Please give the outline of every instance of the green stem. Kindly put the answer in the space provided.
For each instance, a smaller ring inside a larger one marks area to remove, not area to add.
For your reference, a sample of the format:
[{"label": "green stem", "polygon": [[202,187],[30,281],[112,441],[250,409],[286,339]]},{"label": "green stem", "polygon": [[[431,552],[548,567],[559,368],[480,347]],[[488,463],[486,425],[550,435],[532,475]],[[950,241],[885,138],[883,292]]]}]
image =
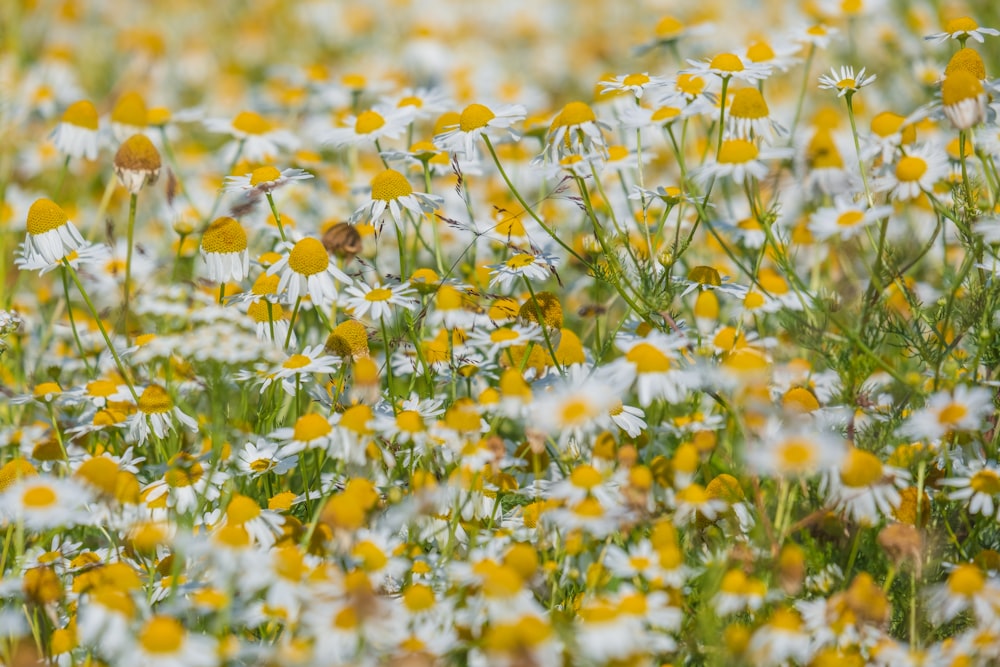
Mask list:
[{"label": "green stem", "polygon": [[266,192],[266,197],[273,215],[282,242],[287,242],[287,240],[283,227],[280,215],[277,209],[271,191]]},{"label": "green stem", "polygon": [[66,303],[67,314],[71,325],[72,333],[83,362],[89,375],[93,372],[88,360],[87,355],[83,347],[73,313],[69,290],[69,279],[67,274],[64,270],[62,273],[62,281]]},{"label": "green stem", "polygon": [[855,146],[859,169],[863,183],[866,197],[869,207],[874,207],[874,202],[869,185],[860,146],[859,136],[857,131],[856,122],[852,99],[854,93],[848,92],[845,96],[852,133],[853,140]]},{"label": "green stem", "polygon": [[130,194],[128,222],[127,229],[127,252],[124,285],[124,296],[123,317],[124,323],[123,332],[127,343],[129,339],[129,328],[128,324],[131,284],[131,270],[134,240],[134,231],[137,202],[137,193]]}]

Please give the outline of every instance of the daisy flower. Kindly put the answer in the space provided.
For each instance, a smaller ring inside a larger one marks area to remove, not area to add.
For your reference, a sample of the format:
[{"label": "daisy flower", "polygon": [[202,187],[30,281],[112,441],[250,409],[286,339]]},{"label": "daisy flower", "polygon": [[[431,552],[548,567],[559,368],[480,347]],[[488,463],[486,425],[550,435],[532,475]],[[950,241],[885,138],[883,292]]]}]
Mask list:
[{"label": "daisy flower", "polygon": [[945,75],[941,88],[941,99],[943,113],[957,130],[966,130],[985,121],[987,117],[988,99],[983,83],[974,75],[962,69],[957,69]]},{"label": "daisy flower", "polygon": [[384,115],[391,113],[394,109],[409,115],[412,120],[426,120],[434,117],[446,111],[451,105],[450,99],[445,91],[439,88],[405,88],[393,96],[385,98],[373,108]]},{"label": "daisy flower", "polygon": [[701,168],[697,172],[696,179],[700,184],[705,186],[714,179],[730,178],[737,183],[743,184],[748,178],[763,180],[770,171],[764,161],[784,158],[792,155],[791,149],[770,149],[760,150],[755,143],[744,139],[728,139],[723,141],[716,161]]},{"label": "daisy flower", "polygon": [[67,255],[84,247],[86,243],[74,224],[70,221],[64,210],[51,200],[42,198],[35,201],[29,208],[26,225],[27,236],[23,246],[22,255],[24,262],[31,266],[59,263]]},{"label": "daisy flower", "polygon": [[259,439],[255,442],[246,442],[238,453],[235,463],[239,471],[254,478],[259,477],[269,472],[273,472],[278,475],[282,475],[294,469],[298,463],[298,455],[279,457],[277,444],[264,439]]},{"label": "daisy flower", "polygon": [[808,225],[809,230],[817,241],[822,241],[834,237],[842,239],[849,239],[862,232],[865,228],[879,220],[892,214],[893,210],[891,206],[884,206],[869,208],[864,204],[856,204],[848,197],[837,197],[834,201],[834,207],[823,207],[815,211],[811,216]]},{"label": "daisy flower", "polygon": [[693,381],[686,372],[678,367],[679,358],[676,351],[677,347],[686,344],[678,338],[673,338],[660,334],[650,334],[649,336],[630,341],[621,339],[616,343],[625,355],[610,364],[608,370],[624,383],[633,384],[636,388],[639,405],[647,408],[654,400],[661,399],[671,402],[681,402]]},{"label": "daisy flower", "polygon": [[368,313],[373,320],[380,320],[392,314],[392,305],[409,310],[414,310],[418,307],[418,303],[414,296],[416,292],[407,281],[387,288],[377,282],[372,286],[362,283],[349,287],[345,290],[348,295],[344,300],[344,305],[349,309],[354,317],[361,317]]},{"label": "daisy flower", "polygon": [[787,42],[772,42],[762,38],[751,42],[742,54],[743,59],[753,63],[766,65],[786,72],[801,60],[795,55],[801,50],[801,46]]},{"label": "daisy flower", "polygon": [[992,28],[981,28],[974,19],[966,16],[953,19],[947,22],[943,32],[927,35],[924,39],[939,44],[950,39],[959,40],[963,46],[969,37],[980,43],[985,43],[984,36],[995,36],[1000,35],[1000,31]]},{"label": "daisy flower", "polygon": [[398,224],[404,224],[403,211],[406,210],[419,217],[426,213],[431,213],[442,206],[444,200],[439,196],[415,191],[405,175],[393,169],[387,169],[372,178],[370,200],[355,211],[350,218],[350,224],[356,224],[360,222],[371,223],[381,222],[386,212]]},{"label": "daisy flower", "polygon": [[306,237],[293,244],[289,243],[283,244],[288,253],[284,255],[267,270],[268,275],[280,275],[277,292],[286,293],[290,301],[297,302],[300,297],[308,295],[314,304],[322,304],[329,303],[337,297],[335,280],[345,284],[353,282],[350,277],[334,265],[321,241],[312,237]]},{"label": "daisy flower", "polygon": [[759,437],[751,439],[747,443],[745,454],[746,463],[751,471],[758,475],[788,478],[807,477],[821,471],[829,470],[838,466],[847,454],[846,444],[842,438],[813,429],[809,430],[792,427],[785,427],[777,420],[768,421]]},{"label": "daisy flower", "polygon": [[515,346],[522,346],[534,341],[542,340],[541,328],[536,324],[525,325],[514,324],[509,326],[503,326],[491,330],[481,327],[472,332],[469,336],[467,343],[470,347],[482,350],[489,356],[494,356],[502,350]]},{"label": "daisy flower", "polygon": [[838,90],[838,97],[856,93],[861,88],[870,84],[876,79],[877,75],[866,75],[866,67],[856,73],[852,66],[841,66],[839,73],[835,67],[831,68],[829,76],[825,74],[819,77],[819,89]]},{"label": "daisy flower", "polygon": [[208,131],[231,136],[234,140],[229,145],[231,151],[238,150],[237,146],[242,146],[241,155],[251,162],[262,163],[271,160],[282,151],[293,151],[299,146],[299,140],[290,132],[276,127],[269,121],[256,112],[250,111],[241,111],[233,120],[219,119],[207,119],[202,122]]},{"label": "daisy flower", "polygon": [[493,108],[477,103],[468,106],[461,112],[457,124],[443,127],[443,132],[434,137],[435,144],[452,153],[463,153],[467,156],[475,155],[475,143],[480,137],[495,138],[506,135],[516,136],[510,129],[512,125],[524,119],[526,115],[526,108],[521,104],[497,106]]},{"label": "daisy flower", "polygon": [[851,446],[838,471],[829,472],[820,487],[821,491],[827,491],[829,502],[853,520],[864,525],[876,525],[884,516],[891,516],[893,511],[899,507],[901,500],[900,489],[906,487],[910,480],[909,473],[901,469],[885,465],[875,454]]},{"label": "daisy flower", "polygon": [[929,397],[924,407],[912,413],[899,429],[904,436],[918,439],[935,440],[945,437],[948,433],[962,431],[977,431],[983,428],[984,422],[993,410],[993,393],[984,387],[971,387],[964,385],[957,385],[952,392],[946,391],[937,392]]},{"label": "daisy flower", "polygon": [[160,440],[174,429],[174,419],[179,422],[190,431],[194,432],[198,430],[197,422],[174,405],[173,400],[164,388],[154,384],[145,388],[139,397],[137,404],[138,410],[127,419],[129,430],[128,438],[142,446],[149,437],[150,429]]},{"label": "daisy flower", "polygon": [[279,428],[268,435],[270,440],[282,443],[276,455],[281,458],[286,458],[300,453],[308,449],[327,449],[333,441],[333,432],[337,419],[336,415],[327,417],[314,413],[308,413],[298,418],[292,427]]},{"label": "daisy flower", "polygon": [[990,578],[976,563],[963,563],[953,567],[946,581],[931,588],[928,596],[927,607],[935,621],[939,623],[947,623],[963,612],[969,609],[982,624],[995,624],[1000,614],[1000,583],[994,578]]},{"label": "daisy flower", "polygon": [[153,615],[136,632],[124,654],[148,667],[213,667],[218,664],[217,645],[215,638],[204,634],[189,632],[176,618],[166,615]]},{"label": "daisy flower", "polygon": [[758,627],[751,637],[748,650],[754,664],[771,665],[778,665],[790,663],[807,664],[813,651],[813,639],[804,626],[801,614],[793,608],[781,607],[773,612],[767,623]]},{"label": "daisy flower", "polygon": [[725,119],[727,132],[732,138],[750,140],[757,138],[768,139],[772,137],[785,135],[788,131],[770,117],[770,110],[761,92],[752,86],[738,90],[733,93],[731,104]]},{"label": "daisy flower", "polygon": [[61,120],[52,133],[52,140],[58,150],[69,157],[93,160],[97,158],[99,135],[99,119],[97,111],[92,102],[85,100],[81,100],[69,106],[63,114]]},{"label": "daisy flower", "polygon": [[544,253],[535,254],[527,253],[516,253],[500,264],[488,265],[491,270],[489,287],[494,287],[498,285],[506,291],[523,277],[535,282],[541,282],[548,278],[559,260],[555,257]]},{"label": "daisy flower", "polygon": [[239,192],[239,191],[268,193],[294,181],[313,179],[313,175],[301,169],[293,168],[286,168],[279,171],[276,167],[269,165],[255,169],[249,174],[241,176],[226,176],[224,189],[225,192]]},{"label": "daisy flower", "polygon": [[892,172],[881,178],[876,187],[880,191],[889,191],[892,199],[899,201],[906,201],[917,198],[922,192],[932,192],[935,184],[948,174],[948,159],[946,153],[930,143],[911,148],[905,156],[900,156]]},{"label": "daisy flower", "polygon": [[220,217],[211,223],[203,234],[200,246],[201,255],[208,268],[208,279],[214,282],[241,281],[249,275],[249,257],[246,232],[236,220],[230,217]]},{"label": "daisy flower", "polygon": [[956,461],[954,471],[958,475],[938,480],[938,485],[953,488],[947,495],[948,500],[965,501],[969,514],[981,514],[985,517],[1000,517],[1000,466],[994,461],[986,461],[979,459],[974,459],[966,463]]},{"label": "daisy flower", "polygon": [[61,527],[68,528],[88,521],[91,515],[85,507],[91,495],[86,487],[73,479],[61,479],[43,475],[32,475],[23,478],[9,485],[0,495],[0,522],[9,526],[13,524],[22,523],[27,530],[40,532]]},{"label": "daisy flower", "polygon": [[268,374],[261,387],[261,393],[274,381],[281,381],[283,390],[290,395],[295,395],[298,387],[303,380],[310,380],[314,374],[331,374],[336,372],[340,366],[340,359],[334,356],[322,354],[324,350],[323,344],[304,348],[302,352],[291,355],[281,363],[280,367]]},{"label": "daisy flower", "polygon": [[603,153],[607,150],[603,132],[611,129],[608,125],[598,120],[592,108],[586,103],[577,101],[566,104],[551,123],[545,137],[545,155],[552,160],[557,160],[567,155]]},{"label": "daisy flower", "polygon": [[713,498],[701,484],[691,483],[676,492],[674,497],[675,511],[673,519],[675,523],[683,525],[691,522],[700,517],[712,522],[729,508],[729,503],[719,498]]},{"label": "daisy flower", "polygon": [[665,87],[670,81],[660,76],[652,76],[644,72],[619,75],[603,80],[599,84],[602,94],[613,92],[628,92],[638,99],[642,98],[645,93],[652,89]]},{"label": "daisy flower", "polygon": [[735,79],[750,83],[755,83],[763,80],[771,75],[772,69],[769,65],[758,62],[754,62],[733,53],[721,53],[708,60],[703,61],[687,60],[692,67],[680,72],[686,74],[700,75],[713,74],[724,80]]},{"label": "daisy flower", "polygon": [[348,117],[345,121],[345,127],[337,128],[329,132],[321,139],[321,143],[333,145],[339,147],[373,144],[383,138],[396,139],[404,133],[412,117],[410,113],[404,109],[365,110],[356,116]]},{"label": "daisy flower", "polygon": [[31,271],[35,270],[39,271],[39,275],[43,275],[63,266],[67,261],[73,269],[78,270],[82,267],[99,267],[106,263],[111,257],[110,249],[105,245],[85,242],[84,245],[70,252],[61,258],[53,262],[49,262],[40,257],[36,256],[35,261],[28,261],[25,255],[25,246],[21,247],[15,260],[15,264],[19,269]]}]

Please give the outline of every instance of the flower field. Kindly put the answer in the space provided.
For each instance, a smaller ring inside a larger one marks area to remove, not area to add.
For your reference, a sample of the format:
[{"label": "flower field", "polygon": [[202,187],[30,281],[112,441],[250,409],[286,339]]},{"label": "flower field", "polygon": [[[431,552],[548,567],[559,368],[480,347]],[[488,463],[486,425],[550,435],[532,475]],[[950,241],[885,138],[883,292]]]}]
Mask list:
[{"label": "flower field", "polygon": [[734,2],[504,0],[250,1],[10,0],[0,13],[0,665],[200,667],[795,665],[799,667],[1000,665],[1000,77],[1000,7],[984,2],[841,0]]}]

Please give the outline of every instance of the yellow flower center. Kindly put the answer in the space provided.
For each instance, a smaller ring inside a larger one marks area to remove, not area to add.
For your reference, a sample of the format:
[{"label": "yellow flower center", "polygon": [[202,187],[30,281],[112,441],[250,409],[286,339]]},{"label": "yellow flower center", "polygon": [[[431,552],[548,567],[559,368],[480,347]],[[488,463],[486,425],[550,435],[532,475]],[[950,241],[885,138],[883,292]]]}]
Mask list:
[{"label": "yellow flower center", "polygon": [[769,43],[762,41],[757,41],[750,45],[747,50],[747,57],[752,63],[765,62],[773,59],[776,55]]},{"label": "yellow flower center", "polygon": [[409,182],[403,174],[393,169],[387,169],[376,176],[371,180],[372,199],[388,202],[393,201],[412,194],[413,190]]},{"label": "yellow flower center", "polygon": [[655,33],[658,38],[663,39],[667,39],[680,34],[685,28],[685,24],[671,16],[666,16],[659,21],[655,28]]},{"label": "yellow flower center", "polygon": [[585,464],[576,467],[571,474],[570,480],[574,487],[590,490],[596,487],[601,483],[602,479],[601,473],[592,466]]},{"label": "yellow flower center", "polygon": [[246,313],[257,323],[267,323],[273,320],[276,322],[284,319],[284,312],[281,304],[271,304],[270,312],[266,301],[262,299],[251,303]]},{"label": "yellow flower center", "polygon": [[490,340],[495,343],[502,343],[516,340],[519,336],[519,332],[507,327],[502,327],[490,333]]},{"label": "yellow flower center", "polygon": [[139,636],[140,643],[146,652],[154,654],[169,654],[177,652],[182,645],[185,634],[184,628],[179,621],[172,617],[160,615],[152,618],[148,621]]},{"label": "yellow flower center", "polygon": [[965,71],[971,74],[979,80],[984,80],[986,77],[986,72],[985,65],[982,58],[976,50],[968,47],[965,47],[956,52],[949,61],[944,72],[946,77],[956,71]]},{"label": "yellow flower center", "polygon": [[591,107],[583,102],[576,101],[566,104],[552,122],[550,129],[567,126],[580,125],[589,122],[596,122],[596,116]]},{"label": "yellow flower center", "polygon": [[141,96],[134,92],[130,92],[123,95],[117,102],[111,114],[111,118],[112,122],[124,125],[139,127],[145,127],[148,121],[146,105]]},{"label": "yellow flower center", "polygon": [[726,72],[737,72],[742,71],[744,67],[739,57],[730,53],[724,53],[716,56],[712,59],[709,65],[711,69]]},{"label": "yellow flower center", "polygon": [[365,299],[370,302],[380,302],[387,301],[392,297],[393,293],[391,289],[379,287],[381,288],[375,288],[371,290],[365,295]]},{"label": "yellow flower center", "polygon": [[250,179],[250,185],[255,187],[262,184],[279,180],[281,177],[281,173],[275,166],[263,166],[252,171]]},{"label": "yellow flower center", "polygon": [[805,439],[793,438],[786,441],[780,445],[778,453],[781,467],[787,471],[792,472],[801,472],[810,469],[816,458],[816,447],[814,443]]},{"label": "yellow flower center", "polygon": [[676,494],[677,500],[695,505],[703,505],[711,499],[706,490],[699,484],[690,484]]},{"label": "yellow flower center", "polygon": [[955,425],[965,417],[968,413],[966,406],[953,402],[948,405],[939,412],[938,417],[938,423],[946,425]]},{"label": "yellow flower center", "polygon": [[631,86],[642,86],[650,82],[650,78],[647,74],[641,73],[633,73],[635,74],[630,74],[624,77],[623,81],[623,85],[628,87]]},{"label": "yellow flower center", "polygon": [[629,151],[627,147],[622,145],[613,145],[608,148],[608,157],[609,161],[615,161],[624,159],[629,156]]},{"label": "yellow flower center", "polygon": [[255,500],[247,496],[236,494],[227,506],[226,513],[227,518],[232,524],[241,525],[260,516],[261,509]]},{"label": "yellow flower center", "polygon": [[424,420],[418,412],[411,410],[403,410],[396,417],[396,423],[400,430],[407,433],[421,433],[424,429]]},{"label": "yellow flower center", "polygon": [[853,89],[857,87],[857,81],[853,78],[844,78],[837,82],[837,87],[841,89]]},{"label": "yellow flower center", "polygon": [[119,148],[114,159],[114,166],[119,169],[142,172],[157,172],[161,166],[160,154],[150,139],[142,134],[137,134],[126,139]]},{"label": "yellow flower center", "polygon": [[995,495],[1000,494],[1000,476],[995,472],[991,470],[981,470],[973,475],[970,481],[970,486],[974,491],[991,495]]},{"label": "yellow flower center", "polygon": [[655,110],[651,116],[651,120],[662,123],[664,123],[680,115],[681,111],[678,107],[664,106]]},{"label": "yellow flower center", "polygon": [[487,126],[489,122],[495,118],[495,114],[487,107],[483,105],[474,103],[468,106],[462,111],[459,121],[459,129],[463,132],[470,132]]},{"label": "yellow flower center", "polygon": [[356,545],[352,551],[352,555],[356,558],[361,561],[361,567],[367,571],[378,571],[385,567],[389,560],[383,551],[377,545],[370,541],[365,540]]},{"label": "yellow flower center", "polygon": [[141,412],[148,414],[154,414],[167,412],[173,407],[173,403],[170,397],[164,388],[158,385],[149,385],[143,392],[138,401],[138,407]]},{"label": "yellow flower center", "polygon": [[68,222],[68,218],[64,210],[51,200],[42,198],[35,201],[29,209],[26,225],[28,234],[35,235],[40,235],[59,228]]},{"label": "yellow flower center", "polygon": [[296,369],[305,367],[313,361],[309,356],[301,354],[294,354],[287,359],[283,364],[283,367],[289,369]]},{"label": "yellow flower center", "polygon": [[363,434],[371,432],[369,425],[373,417],[372,410],[366,405],[360,404],[350,408],[343,413],[338,424],[341,427],[359,434]]},{"label": "yellow flower center", "polygon": [[734,95],[730,111],[731,116],[738,118],[758,119],[767,117],[769,113],[769,109],[761,93],[755,88],[744,88],[737,91]]},{"label": "yellow flower center", "polygon": [[378,113],[367,109],[357,116],[355,123],[354,129],[357,134],[362,135],[370,134],[376,131],[385,125],[385,119]]},{"label": "yellow flower center", "polygon": [[404,96],[397,104],[397,108],[401,108],[409,106],[418,108],[418,109],[423,107],[423,100],[416,96]]},{"label": "yellow flower center", "polygon": [[949,575],[947,583],[949,590],[958,595],[972,596],[981,591],[985,585],[985,578],[979,567],[974,564],[961,564]]},{"label": "yellow flower center", "polygon": [[592,497],[588,497],[582,501],[573,508],[573,512],[579,516],[589,518],[596,518],[604,516],[605,512],[603,507],[597,499]]},{"label": "yellow flower center", "polygon": [[25,507],[34,508],[43,508],[52,506],[56,504],[58,499],[56,494],[51,488],[43,486],[35,486],[25,491],[22,496],[22,502]]},{"label": "yellow flower center", "polygon": [[897,180],[905,182],[912,182],[917,181],[926,173],[928,166],[925,160],[921,157],[909,156],[905,156],[900,159],[896,167],[895,173]]},{"label": "yellow flower center", "polygon": [[959,69],[947,75],[942,84],[942,101],[944,105],[949,106],[956,104],[964,100],[978,98],[984,94],[984,87],[981,81],[967,71]]},{"label": "yellow flower center", "polygon": [[267,133],[271,128],[270,123],[260,115],[252,111],[242,111],[234,119],[232,123],[233,128],[237,131],[249,135],[261,135]]},{"label": "yellow flower center", "polygon": [[435,596],[432,589],[428,586],[417,583],[408,587],[403,594],[403,601],[406,608],[412,612],[426,611],[432,608],[435,603]]},{"label": "yellow flower center", "polygon": [[807,154],[811,165],[814,169],[827,168],[838,168],[843,167],[843,160],[833,139],[832,134],[828,129],[823,129],[815,134],[807,148]]},{"label": "yellow flower center", "polygon": [[63,114],[62,118],[62,122],[86,129],[94,131],[98,130],[99,124],[99,118],[98,113],[94,105],[89,101],[85,100],[81,100],[70,105]]},{"label": "yellow flower center", "polygon": [[201,247],[205,252],[223,254],[238,253],[247,249],[247,234],[241,226],[235,219],[228,217],[221,217],[212,222],[205,232],[202,239]]},{"label": "yellow flower center", "polygon": [[852,227],[861,223],[864,217],[864,213],[862,211],[854,210],[850,210],[839,215],[836,221],[838,226],[845,227]]},{"label": "yellow flower center", "polygon": [[636,366],[636,373],[661,373],[670,370],[670,360],[664,353],[652,344],[643,342],[636,345],[629,350],[625,356],[628,361]]},{"label": "yellow flower center", "polygon": [[699,265],[691,269],[688,274],[687,280],[698,283],[702,285],[718,286],[722,285],[721,276],[718,270],[713,267],[703,265]]},{"label": "yellow flower center", "polygon": [[883,467],[881,462],[874,454],[852,447],[840,471],[841,480],[847,486],[855,488],[869,486],[881,480],[883,475]]},{"label": "yellow flower center", "polygon": [[758,149],[752,142],[740,139],[724,140],[718,159],[719,163],[728,164],[743,164],[754,160],[758,154]]},{"label": "yellow flower center", "polygon": [[951,20],[946,23],[944,32],[951,34],[962,32],[971,32],[977,30],[979,27],[976,21],[969,17],[961,17]]},{"label": "yellow flower center", "polygon": [[768,623],[771,627],[796,632],[801,628],[801,617],[796,613],[790,610],[784,609],[779,609],[772,616]]},{"label": "yellow flower center", "polygon": [[294,440],[302,442],[309,442],[325,436],[333,430],[326,418],[314,413],[301,416],[295,423],[293,430],[293,436]]},{"label": "yellow flower center", "polygon": [[899,131],[906,118],[892,112],[887,111],[879,114],[872,119],[871,128],[874,133],[881,137],[887,137]]},{"label": "yellow flower center", "polygon": [[288,265],[292,270],[301,275],[308,276],[320,273],[326,270],[329,265],[329,257],[324,247],[320,241],[311,237],[306,237],[297,242],[289,254]]},{"label": "yellow flower center", "polygon": [[535,261],[534,255],[524,253],[520,253],[511,257],[504,262],[506,266],[512,269],[522,269],[532,265]]},{"label": "yellow flower center", "polygon": [[33,394],[36,397],[41,397],[47,394],[60,393],[61,389],[57,382],[45,382],[39,384],[34,387]]},{"label": "yellow flower center", "polygon": [[680,92],[688,96],[693,97],[699,95],[703,92],[705,85],[704,78],[690,74],[678,74],[675,86]]}]

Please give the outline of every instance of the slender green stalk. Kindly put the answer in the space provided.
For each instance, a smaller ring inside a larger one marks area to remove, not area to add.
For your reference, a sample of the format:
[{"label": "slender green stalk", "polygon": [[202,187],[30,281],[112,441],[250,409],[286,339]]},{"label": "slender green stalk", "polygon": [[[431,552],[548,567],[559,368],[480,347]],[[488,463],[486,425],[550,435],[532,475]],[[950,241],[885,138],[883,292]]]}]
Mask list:
[{"label": "slender green stalk", "polygon": [[127,233],[127,252],[124,284],[123,327],[123,332],[127,343],[129,339],[129,326],[128,321],[130,309],[131,273],[134,239],[134,231],[137,202],[137,193],[130,194]]}]

